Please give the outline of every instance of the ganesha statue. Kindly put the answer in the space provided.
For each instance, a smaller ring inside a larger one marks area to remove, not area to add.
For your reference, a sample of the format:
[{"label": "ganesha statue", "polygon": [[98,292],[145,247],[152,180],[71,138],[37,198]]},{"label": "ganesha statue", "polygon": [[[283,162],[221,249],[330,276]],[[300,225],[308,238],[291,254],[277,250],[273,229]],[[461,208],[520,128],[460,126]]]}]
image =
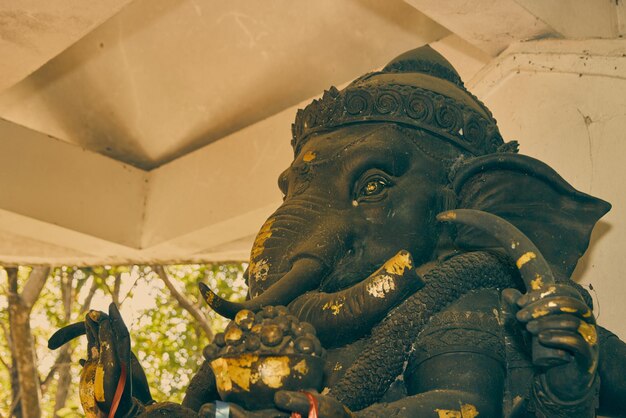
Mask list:
[{"label": "ganesha statue", "polygon": [[263,224],[254,242],[247,272],[248,296],[241,304],[222,299],[203,284],[199,288],[212,310],[235,321],[204,352],[206,360],[191,381],[182,405],[153,400],[141,367],[130,349],[130,336],[115,305],[107,313],[91,311],[83,323],[58,331],[49,344],[55,348],[84,331],[90,343],[80,382],[81,399],[87,417],[278,417],[301,416],[334,417],[563,417],[626,416],[626,344],[595,322],[591,297],[569,277],[586,249],[593,226],[611,208],[607,202],[577,191],[545,163],[518,153],[518,143],[503,141],[491,112],[467,90],[453,66],[427,45],[401,55],[380,70],[361,76],[341,91],[333,87],[297,113],[293,129],[294,162],[277,179],[285,201]]}]

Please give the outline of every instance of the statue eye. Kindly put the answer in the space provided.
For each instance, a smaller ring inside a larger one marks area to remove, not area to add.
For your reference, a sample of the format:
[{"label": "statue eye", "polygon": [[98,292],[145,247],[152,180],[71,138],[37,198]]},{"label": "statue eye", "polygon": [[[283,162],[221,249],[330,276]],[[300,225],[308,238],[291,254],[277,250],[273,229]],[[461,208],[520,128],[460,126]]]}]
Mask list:
[{"label": "statue eye", "polygon": [[380,179],[376,180],[373,180],[368,182],[362,189],[360,194],[363,196],[370,196],[379,194],[383,190],[386,185],[386,182],[385,182]]},{"label": "statue eye", "polygon": [[382,199],[386,196],[386,192],[387,188],[391,185],[391,181],[385,176],[377,174],[377,175],[367,177],[361,184],[356,195],[356,200],[363,200],[376,201]]}]

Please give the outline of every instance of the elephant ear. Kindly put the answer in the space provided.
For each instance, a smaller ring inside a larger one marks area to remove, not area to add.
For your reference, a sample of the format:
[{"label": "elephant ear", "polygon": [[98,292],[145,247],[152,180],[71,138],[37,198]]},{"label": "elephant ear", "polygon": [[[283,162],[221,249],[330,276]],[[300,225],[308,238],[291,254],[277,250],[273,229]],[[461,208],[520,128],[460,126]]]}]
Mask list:
[{"label": "elephant ear", "polygon": [[[510,153],[488,155],[471,159],[461,166],[453,176],[451,183],[457,197],[457,207],[482,210],[500,216],[513,224],[533,241],[550,265],[557,276],[570,277],[579,259],[587,249],[592,229],[597,221],[610,210],[611,204],[576,190],[546,164],[531,157]],[[496,243],[478,230],[468,227],[458,227],[455,242],[460,248],[471,249],[497,247]]]}]

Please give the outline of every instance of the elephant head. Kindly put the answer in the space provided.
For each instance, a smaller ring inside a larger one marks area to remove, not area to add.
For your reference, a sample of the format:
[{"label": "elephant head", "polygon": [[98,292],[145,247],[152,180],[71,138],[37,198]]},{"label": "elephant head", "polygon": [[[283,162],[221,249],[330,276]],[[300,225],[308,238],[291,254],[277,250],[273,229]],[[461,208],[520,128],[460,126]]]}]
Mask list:
[{"label": "elephant head", "polygon": [[363,335],[391,309],[422,286],[415,269],[455,249],[489,247],[494,245],[477,231],[461,227],[452,236],[435,220],[438,212],[458,208],[482,209],[508,219],[535,242],[556,273],[568,277],[587,246],[593,224],[610,209],[610,204],[576,191],[543,162],[517,154],[515,145],[503,143],[494,119],[485,106],[467,91],[453,67],[429,47],[423,47],[396,58],[381,71],[365,75],[342,91],[332,88],[298,114],[294,126],[294,160],[278,179],[285,201],[264,223],[254,242],[248,271],[249,299],[242,304],[222,300],[205,286],[200,287],[211,308],[231,319],[242,308],[256,310],[267,305],[288,305],[297,316],[314,324],[325,344],[341,344]]}]

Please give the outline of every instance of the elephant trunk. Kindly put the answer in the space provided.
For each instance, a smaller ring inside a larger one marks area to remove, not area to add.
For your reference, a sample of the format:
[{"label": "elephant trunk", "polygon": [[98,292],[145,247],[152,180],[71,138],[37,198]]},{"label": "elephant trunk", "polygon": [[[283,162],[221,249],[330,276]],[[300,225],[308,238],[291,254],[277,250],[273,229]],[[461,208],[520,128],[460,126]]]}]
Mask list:
[{"label": "elephant trunk", "polygon": [[199,284],[200,290],[210,307],[221,315],[232,319],[239,310],[244,309],[255,311],[269,305],[287,305],[297,297],[318,287],[335,264],[337,258],[344,253],[350,242],[350,236],[344,222],[340,222],[341,217],[328,213],[330,209],[324,206],[324,201],[311,197],[307,200],[292,199],[284,203],[264,224],[258,233],[253,245],[248,271],[249,299],[241,304],[222,299],[204,284]]},{"label": "elephant trunk", "polygon": [[216,294],[204,283],[199,283],[199,287],[202,294],[207,303],[214,311],[223,316],[228,318],[233,319],[238,311],[245,309],[256,311],[260,310],[262,307],[272,305],[286,305],[302,293],[317,287],[322,277],[324,277],[326,268],[319,260],[312,258],[301,258],[296,261],[290,271],[269,289],[260,295],[241,303],[228,301],[220,297]]},{"label": "elephant trunk", "polygon": [[[406,251],[401,251],[389,260],[384,265],[366,279],[347,289],[333,293],[314,291],[303,294],[288,305],[290,311],[302,321],[307,321],[313,325],[322,344],[327,348],[344,345],[361,337],[371,330],[372,326],[376,324],[394,307],[425,285],[414,268],[411,255]],[[336,330],[342,330],[339,334]]]}]

